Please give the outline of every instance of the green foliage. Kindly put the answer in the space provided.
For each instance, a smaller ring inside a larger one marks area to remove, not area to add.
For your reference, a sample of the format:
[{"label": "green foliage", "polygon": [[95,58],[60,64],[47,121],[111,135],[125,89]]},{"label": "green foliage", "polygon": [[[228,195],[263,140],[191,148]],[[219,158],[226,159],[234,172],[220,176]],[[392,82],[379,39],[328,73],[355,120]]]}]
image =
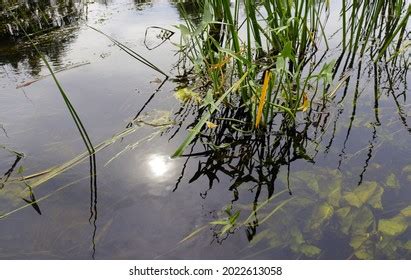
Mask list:
[{"label": "green foliage", "polygon": [[[325,106],[327,101],[333,98],[339,88],[349,80],[349,75],[344,76],[332,87],[338,66],[335,60],[318,60],[314,54],[320,49],[327,52],[329,34],[324,33],[330,6],[329,1],[289,1],[275,0],[253,1],[224,1],[208,0],[196,2],[203,11],[201,22],[195,21],[183,10],[185,23],[177,26],[181,31],[180,56],[184,70],[187,63],[195,69],[194,83],[205,89],[200,95],[212,95],[212,100],[216,100],[237,80],[246,72],[248,73],[243,85],[239,90],[240,99],[235,95],[226,96],[219,106],[227,105],[244,110],[244,119],[237,119],[245,122],[241,130],[263,130],[279,117],[287,124],[294,125],[300,112],[308,112],[316,98]],[[340,46],[343,53],[349,49],[347,60],[351,69],[358,54],[361,58],[366,51],[370,50],[370,58],[378,61],[389,51],[393,61],[400,52],[411,7],[404,0],[390,1],[342,1],[341,17],[342,21],[341,42]],[[262,94],[262,78],[268,70],[273,77],[269,80],[268,90]],[[190,133],[185,142],[190,143],[194,139]],[[390,177],[389,186],[396,184]],[[213,110],[213,114],[206,118],[212,117],[219,110]],[[239,16],[244,10],[244,18]],[[392,50],[396,42],[398,47]],[[255,125],[261,121],[262,126]]]}]

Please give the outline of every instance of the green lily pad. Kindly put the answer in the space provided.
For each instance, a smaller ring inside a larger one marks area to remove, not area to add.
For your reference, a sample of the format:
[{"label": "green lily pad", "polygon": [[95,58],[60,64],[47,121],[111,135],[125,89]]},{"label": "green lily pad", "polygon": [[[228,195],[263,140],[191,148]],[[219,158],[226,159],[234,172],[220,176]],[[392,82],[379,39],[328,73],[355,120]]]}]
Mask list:
[{"label": "green lily pad", "polygon": [[401,234],[407,230],[408,225],[406,221],[403,217],[399,216],[400,217],[395,217],[391,219],[381,219],[378,224],[378,229],[381,233],[386,234],[392,236],[397,236]]}]

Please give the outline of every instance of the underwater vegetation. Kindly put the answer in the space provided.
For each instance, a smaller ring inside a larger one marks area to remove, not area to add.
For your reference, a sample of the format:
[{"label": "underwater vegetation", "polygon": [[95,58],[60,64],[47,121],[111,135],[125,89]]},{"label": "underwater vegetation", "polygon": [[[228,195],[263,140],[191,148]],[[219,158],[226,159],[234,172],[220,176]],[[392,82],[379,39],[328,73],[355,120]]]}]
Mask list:
[{"label": "underwater vegetation", "polygon": [[[205,161],[200,161],[197,172],[189,182],[195,182],[205,175],[209,180],[209,189],[201,195],[207,196],[221,173],[231,178],[231,184],[228,188],[233,194],[233,200],[219,213],[217,218],[189,234],[182,242],[187,242],[205,229],[210,228],[217,242],[224,242],[230,235],[239,230],[245,231],[251,247],[264,243],[262,252],[250,253],[249,258],[274,249],[287,251],[299,258],[325,258],[331,249],[323,241],[329,239],[345,244],[343,258],[371,259],[378,258],[410,258],[409,228],[410,224],[409,207],[406,202],[388,215],[384,210],[390,205],[384,205],[384,196],[391,192],[397,192],[400,184],[394,173],[388,174],[383,185],[376,181],[364,181],[364,174],[369,171],[369,160],[373,157],[374,144],[370,142],[368,157],[362,171],[358,172],[359,182],[352,181],[352,173],[346,174],[340,170],[351,131],[356,124],[357,101],[362,92],[362,80],[366,74],[374,85],[373,107],[375,120],[370,124],[374,130],[374,140],[381,121],[379,105],[382,95],[394,99],[404,128],[410,132],[400,99],[406,100],[408,92],[407,84],[409,63],[409,19],[411,7],[406,1],[241,1],[210,1],[196,2],[204,10],[200,20],[183,15],[185,23],[178,26],[181,33],[179,65],[182,73],[194,73],[193,78],[176,92],[183,105],[191,98],[190,106],[198,106],[198,118],[189,128],[189,135],[175,152],[173,157],[206,157]],[[347,132],[337,169],[316,167],[316,171],[291,171],[291,165],[301,160],[313,163],[322,150],[327,154],[333,143],[342,103],[352,99],[352,115],[346,126]],[[330,11],[339,5],[339,25],[329,34]],[[243,204],[240,200],[247,190],[254,194],[253,204]],[[325,148],[321,144],[330,127],[333,134]],[[404,174],[408,167],[403,167],[402,182],[406,182]],[[349,91],[353,91],[353,96],[349,97]],[[185,152],[191,145],[191,152]]]}]

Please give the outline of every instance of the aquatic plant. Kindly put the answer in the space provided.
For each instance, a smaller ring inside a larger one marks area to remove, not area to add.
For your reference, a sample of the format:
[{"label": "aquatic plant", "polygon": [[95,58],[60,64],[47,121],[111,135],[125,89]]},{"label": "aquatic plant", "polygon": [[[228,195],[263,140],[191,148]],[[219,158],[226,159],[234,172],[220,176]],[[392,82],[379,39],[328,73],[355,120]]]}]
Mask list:
[{"label": "aquatic plant", "polygon": [[[384,1],[354,1],[350,4],[342,0],[342,41],[339,46],[342,56],[334,60],[324,59],[326,53],[329,49],[328,41],[331,34],[326,34],[326,26],[331,4],[327,1],[289,1],[269,0],[257,2],[253,1],[217,1],[210,0],[196,3],[204,10],[201,21],[197,22],[184,13],[184,6],[180,6],[186,23],[177,26],[181,31],[180,50],[180,63],[185,70],[190,68],[187,64],[191,65],[199,78],[194,80],[194,88],[203,88],[202,93],[208,98],[201,106],[209,109],[199,111],[206,119],[211,116],[207,111],[215,111],[214,101],[220,98],[227,89],[247,73],[238,90],[238,94],[227,95],[220,103],[225,106],[237,107],[242,117],[236,120],[246,123],[241,129],[246,130],[253,128],[262,131],[273,122],[275,118],[285,118],[290,125],[294,124],[298,115],[311,109],[313,103],[320,103],[325,107],[328,100],[332,99],[340,88],[347,84],[349,76],[341,75],[339,80],[334,81],[344,54],[348,50],[346,64],[352,69],[355,58],[361,58],[367,50],[371,50],[371,59],[378,61],[391,50],[393,60],[400,51],[410,13],[410,6],[401,0],[388,3]],[[184,150],[200,131],[196,128],[172,156],[181,156]],[[381,42],[374,43],[379,35]],[[316,58],[318,53],[322,53],[321,58]]]},{"label": "aquatic plant", "polygon": [[[383,203],[383,195],[387,192],[393,192],[389,186],[383,186],[374,181],[368,181],[359,186],[349,187],[349,177],[339,171],[324,168],[315,173],[303,170],[291,173],[291,185],[296,194],[292,197],[288,196],[286,189],[278,192],[269,198],[264,200],[257,206],[238,203],[230,203],[220,214],[222,218],[210,221],[207,226],[201,227],[181,241],[185,243],[209,227],[214,233],[215,238],[224,241],[230,234],[244,229],[250,242],[248,248],[244,249],[244,255],[249,250],[263,243],[263,249],[246,256],[253,257],[278,249],[287,250],[297,257],[301,258],[321,258],[330,248],[323,245],[322,241],[325,235],[330,236],[344,244],[342,248],[346,258],[369,259],[382,258],[397,259],[401,256],[409,256],[411,252],[410,242],[408,233],[411,225],[411,206],[398,206],[385,213],[381,210],[392,207]],[[284,187],[288,180],[282,173],[280,179]],[[408,167],[404,167],[405,171],[409,173]]]}]

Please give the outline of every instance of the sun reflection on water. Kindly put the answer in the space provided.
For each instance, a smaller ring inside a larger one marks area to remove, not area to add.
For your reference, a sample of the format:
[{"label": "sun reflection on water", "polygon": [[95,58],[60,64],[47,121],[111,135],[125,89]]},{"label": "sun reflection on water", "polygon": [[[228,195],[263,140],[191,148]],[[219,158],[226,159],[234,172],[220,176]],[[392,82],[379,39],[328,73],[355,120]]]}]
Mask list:
[{"label": "sun reflection on water", "polygon": [[153,176],[158,177],[156,178],[163,177],[172,169],[172,164],[171,160],[168,156],[159,154],[151,154],[148,159],[148,163],[149,169]]}]

